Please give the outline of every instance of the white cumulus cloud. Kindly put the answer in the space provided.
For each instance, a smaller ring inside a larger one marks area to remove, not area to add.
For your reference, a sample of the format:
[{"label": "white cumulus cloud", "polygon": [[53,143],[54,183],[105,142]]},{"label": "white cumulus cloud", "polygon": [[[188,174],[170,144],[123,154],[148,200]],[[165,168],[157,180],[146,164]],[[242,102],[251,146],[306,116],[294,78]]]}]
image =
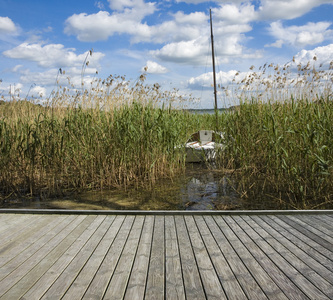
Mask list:
[{"label": "white cumulus cloud", "polygon": [[152,14],[156,11],[155,3],[149,2],[147,3],[142,0],[109,0],[109,5],[112,10],[112,13],[102,10],[95,14],[87,14],[85,13],[75,14],[66,19],[64,32],[69,35],[74,35],[81,41],[88,41],[93,42],[95,41],[106,40],[115,34],[130,34],[134,42],[138,42],[142,39],[146,39],[150,37],[150,30],[148,25],[142,22],[145,17]]},{"label": "white cumulus cloud", "polygon": [[109,7],[113,10],[117,11],[122,12],[127,15],[131,15],[136,19],[142,19],[142,18],[155,12],[156,8],[154,2],[146,2],[143,0],[108,0],[109,4]]},{"label": "white cumulus cloud", "polygon": [[204,34],[208,35],[208,17],[205,13],[201,12],[196,12],[188,14],[184,14],[183,12],[178,12],[172,15],[172,20],[166,21],[156,25],[149,27],[150,34],[148,39],[145,41],[150,42],[159,43],[163,44],[171,42],[189,41],[195,39],[196,39]]},{"label": "white cumulus cloud", "polygon": [[278,40],[269,46],[281,47],[283,44],[287,44],[298,47],[304,47],[308,45],[313,45],[318,44],[322,42],[327,38],[332,37],[333,31],[329,29],[332,23],[328,22],[319,22],[315,23],[311,22],[301,26],[288,26],[284,27],[281,21],[278,21],[271,23],[269,31],[272,36]]},{"label": "white cumulus cloud", "polygon": [[105,11],[101,11],[97,13],[89,15],[85,13],[75,14],[67,19],[64,32],[69,35],[75,35],[79,41],[91,42],[103,40],[106,40],[113,35],[117,33],[120,34],[129,34],[137,39],[149,37],[150,33],[148,25],[141,23],[134,19],[130,15],[122,14],[111,14]]},{"label": "white cumulus cloud", "polygon": [[[2,52],[7,57],[15,59],[19,59],[36,62],[39,66],[47,68],[52,67],[63,67],[78,66],[82,65],[87,55],[88,52],[77,55],[74,48],[66,48],[61,44],[47,44],[47,45],[23,43],[18,46],[12,49]],[[90,64],[98,64],[100,59],[105,55],[99,52],[95,52],[91,57],[89,57]]]},{"label": "white cumulus cloud", "polygon": [[191,40],[189,41],[183,41],[175,43],[170,43],[158,50],[151,51],[150,53],[155,56],[162,60],[175,62],[187,64],[191,64],[194,62],[201,64],[204,64],[206,61],[206,56],[202,55],[205,53],[207,54],[207,44],[205,45],[199,40]]},{"label": "white cumulus cloud", "polygon": [[333,4],[333,0],[261,0],[259,9],[260,19],[264,20],[293,19],[301,16],[309,12],[314,8],[321,5],[326,3],[329,4]]},{"label": "white cumulus cloud", "polygon": [[[190,78],[187,82],[189,86],[193,88],[200,89],[204,87],[208,88],[213,86],[213,74],[212,72],[208,72],[200,75],[199,76]],[[242,77],[242,78],[246,76],[246,73],[243,73],[239,74],[239,72],[235,70],[231,70],[227,72],[221,71],[217,73],[216,74],[216,81],[224,86],[231,84],[237,73],[238,79]]]},{"label": "white cumulus cloud", "polygon": [[254,5],[252,5],[248,3],[239,5],[233,4],[226,4],[221,6],[221,7],[213,9],[214,15],[214,21],[222,22],[225,24],[223,25],[241,24],[248,23],[257,19],[257,13],[255,10]]},{"label": "white cumulus cloud", "polygon": [[8,17],[0,17],[0,34],[15,34],[17,32],[17,28],[13,21]]},{"label": "white cumulus cloud", "polygon": [[[185,2],[186,3],[193,4],[197,4],[207,2],[211,2],[213,1],[207,0],[176,0],[177,3]],[[213,2],[217,3],[229,3],[231,2],[240,4],[244,2],[244,0],[216,0]],[[168,1],[170,0],[166,0]]]},{"label": "white cumulus cloud", "polygon": [[38,85],[31,88],[29,96],[30,95],[36,97],[41,97],[46,96],[46,88],[44,87],[38,86]]},{"label": "white cumulus cloud", "polygon": [[[333,44],[331,44],[324,46],[315,48],[311,50],[304,50],[304,49],[299,52],[294,56],[295,64],[299,64],[305,65],[309,62],[313,62],[318,66],[319,65],[323,65],[324,67],[328,67],[329,65],[333,60]],[[312,58],[316,57],[316,58],[315,62]]]},{"label": "white cumulus cloud", "polygon": [[167,71],[169,70],[165,67],[161,65],[156,62],[149,60],[148,60],[145,67],[141,69],[143,70],[140,71],[144,71],[146,66],[147,68],[147,73],[154,74],[161,74],[169,72]]}]

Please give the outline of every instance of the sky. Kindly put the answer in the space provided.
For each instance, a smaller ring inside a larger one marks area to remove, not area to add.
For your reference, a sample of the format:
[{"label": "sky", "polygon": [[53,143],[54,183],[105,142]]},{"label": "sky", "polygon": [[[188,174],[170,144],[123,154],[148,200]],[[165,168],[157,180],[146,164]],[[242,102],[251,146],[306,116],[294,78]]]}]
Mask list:
[{"label": "sky", "polygon": [[[22,97],[48,97],[59,79],[65,85],[68,76],[74,86],[80,89],[82,69],[84,65],[84,81],[88,83],[97,77],[104,79],[111,75],[125,76],[127,80],[134,81],[147,69],[147,84],[158,83],[162,89],[171,90],[176,89],[180,95],[196,97],[200,99],[193,105],[197,108],[213,108],[214,101],[210,38],[210,28],[209,11],[212,11],[217,80],[218,84],[226,86],[232,82],[237,71],[245,75],[253,65],[258,68],[266,63],[285,64],[294,59],[295,63],[306,63],[316,56],[317,62],[328,68],[333,58],[333,0],[255,0],[251,1],[233,0],[206,1],[202,0],[79,0],[0,0],[0,96],[9,99],[10,93]],[[234,105],[225,100],[219,100],[218,106],[225,107]]]}]

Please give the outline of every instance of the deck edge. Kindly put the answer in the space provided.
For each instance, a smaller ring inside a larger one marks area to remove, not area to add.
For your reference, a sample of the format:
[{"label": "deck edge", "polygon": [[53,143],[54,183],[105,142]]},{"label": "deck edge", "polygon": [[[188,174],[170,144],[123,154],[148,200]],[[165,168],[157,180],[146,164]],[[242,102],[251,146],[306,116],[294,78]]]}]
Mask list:
[{"label": "deck edge", "polygon": [[87,215],[91,214],[108,215],[270,215],[268,214],[275,215],[298,214],[333,214],[333,210],[186,210],[188,211],[180,210],[113,210],[77,210],[55,209],[0,209],[0,214],[83,214]]}]

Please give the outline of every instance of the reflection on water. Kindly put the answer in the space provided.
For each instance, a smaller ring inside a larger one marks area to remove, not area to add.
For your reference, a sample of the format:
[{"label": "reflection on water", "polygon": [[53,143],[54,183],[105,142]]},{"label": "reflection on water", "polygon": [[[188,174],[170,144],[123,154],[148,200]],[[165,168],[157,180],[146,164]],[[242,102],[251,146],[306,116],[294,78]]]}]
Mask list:
[{"label": "reflection on water", "polygon": [[181,186],[182,203],[185,205],[185,209],[190,210],[197,210],[216,209],[218,206],[223,209],[236,209],[240,208],[240,204],[241,202],[238,195],[235,190],[234,182],[230,175],[226,175],[216,171],[207,169],[199,165],[193,165],[192,169],[188,170],[186,181]]},{"label": "reflection on water", "polygon": [[3,203],[2,208],[24,208],[39,209],[44,208],[63,209],[104,210],[104,209],[119,210],[213,210],[217,209],[222,210],[241,209],[278,209],[275,204],[264,202],[254,202],[247,199],[242,199],[236,191],[237,182],[234,176],[209,168],[201,164],[189,164],[185,173],[173,180],[163,180],[159,182],[150,190],[141,189],[137,190],[121,191],[117,190],[93,192],[86,192],[79,195],[69,196],[65,198],[49,199],[42,200],[38,198],[26,200],[8,200]]}]

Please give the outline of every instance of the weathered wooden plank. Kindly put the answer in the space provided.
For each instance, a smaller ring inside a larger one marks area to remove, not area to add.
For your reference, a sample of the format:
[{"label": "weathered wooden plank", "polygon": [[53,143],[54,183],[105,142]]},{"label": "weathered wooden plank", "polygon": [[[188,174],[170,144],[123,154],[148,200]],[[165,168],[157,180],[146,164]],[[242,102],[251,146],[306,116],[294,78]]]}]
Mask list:
[{"label": "weathered wooden plank", "polygon": [[[307,253],[311,257],[324,266],[333,273],[333,266],[332,259],[327,258],[331,255],[333,259],[333,256],[331,252],[325,248],[317,244],[312,240],[308,238],[281,220],[270,216],[269,221],[276,230],[295,245]],[[262,216],[262,218],[267,218],[266,216]]]},{"label": "weathered wooden plank", "polygon": [[[8,274],[3,272],[5,270],[14,269],[26,260],[57,234],[57,232],[61,231],[64,226],[72,221],[76,216],[69,216],[67,221],[60,222],[62,218],[54,224],[48,217],[40,219],[36,221],[36,227],[32,227],[33,231],[30,228],[29,231],[25,231],[21,234],[16,235],[15,239],[11,240],[10,242],[6,243],[1,252],[1,261],[0,266],[2,266],[0,274],[0,280]],[[50,233],[50,227],[48,227],[48,223],[54,230]],[[32,232],[35,231],[35,234]],[[45,231],[45,227],[47,230]]]},{"label": "weathered wooden plank", "polygon": [[326,214],[323,214],[319,215],[310,215],[315,219],[316,219],[318,223],[324,224],[328,229],[332,230],[332,228],[333,218],[329,216],[331,215]]},{"label": "weathered wooden plank", "polygon": [[[11,223],[10,219],[11,220],[12,220],[14,215],[16,214],[1,214],[0,212],[0,223],[5,225],[9,220],[9,223]],[[3,228],[2,226],[0,229],[0,232],[2,232]],[[19,215],[19,218],[23,216]]]},{"label": "weathered wooden plank", "polygon": [[[43,277],[45,273],[49,272],[50,267],[64,254],[66,250],[73,242],[82,232],[84,229],[80,227],[85,221],[88,222],[87,218],[84,216],[80,216],[74,220],[70,226],[73,226],[75,222],[77,226],[61,241],[58,245],[54,247],[48,255],[41,259],[39,263],[24,276],[5,296],[9,299],[22,299],[26,298],[22,295],[24,294],[35,285],[39,283],[41,277]],[[35,299],[33,298],[27,298],[30,299]],[[50,286],[48,284],[47,288]]]},{"label": "weathered wooden plank", "polygon": [[22,230],[22,228],[25,228],[25,226],[31,224],[32,221],[33,223],[33,220],[30,215],[10,214],[6,215],[0,214],[0,223],[1,221],[0,236],[1,240],[2,240],[9,237],[11,233]]},{"label": "weathered wooden plank", "polygon": [[129,300],[144,299],[144,295],[145,291],[149,264],[151,248],[154,222],[154,216],[149,215],[145,217],[142,233],[139,243],[138,249],[126,291],[124,298],[125,300]]},{"label": "weathered wooden plank", "polygon": [[191,244],[195,257],[204,289],[205,293],[207,299],[227,299],[227,298],[221,285],[205,246],[202,240],[200,233],[192,216],[184,216],[187,228],[190,238]]},{"label": "weathered wooden plank", "polygon": [[[27,253],[31,252],[31,248],[36,247],[40,244],[42,238],[51,230],[55,228],[62,222],[68,218],[66,216],[50,219],[46,217],[42,219],[37,218],[34,222],[37,227],[33,226],[28,232],[24,231],[21,235],[18,235],[9,242],[3,245],[2,249],[0,250],[1,260],[0,267],[8,262],[12,260],[21,253],[24,252],[21,256],[22,260],[26,260],[28,258]],[[18,260],[15,258],[16,264],[19,264]],[[29,224],[26,226],[30,226]]]},{"label": "weathered wooden plank", "polygon": [[[330,267],[331,264],[327,264],[326,265],[325,260],[330,262],[333,261],[333,253],[328,249],[318,244],[313,240],[285,222],[280,218],[278,218],[275,216],[262,216],[265,218],[269,217],[271,219],[282,228],[291,235],[290,236],[285,234],[284,236],[286,236],[289,240],[291,239],[296,245],[296,243],[300,245],[300,247],[307,247],[310,252],[307,252],[312,254],[317,257],[317,256],[322,257],[323,261],[327,267],[328,269],[333,270],[333,266]],[[298,238],[293,238],[296,237]]]},{"label": "weathered wooden plank", "polygon": [[183,274],[184,286],[187,299],[205,299],[205,295],[200,276],[193,252],[183,216],[175,216],[175,220],[178,239],[181,261],[182,270]]},{"label": "weathered wooden plank", "polygon": [[284,215],[286,216],[280,216],[280,218],[291,226],[295,228],[302,233],[315,241],[316,243],[321,245],[331,251],[332,249],[333,239],[327,236],[326,236],[320,231],[316,229],[306,225],[307,224],[303,222],[292,216]]},{"label": "weathered wooden plank", "polygon": [[22,242],[33,234],[45,225],[52,221],[52,219],[57,220],[57,218],[54,219],[51,214],[48,216],[42,216],[38,217],[34,220],[36,218],[32,218],[26,220],[20,224],[16,224],[15,228],[10,227],[0,238],[2,242],[0,246],[0,253],[2,254],[7,251],[11,251],[11,248],[15,247],[15,242]]},{"label": "weathered wooden plank", "polygon": [[[246,216],[234,216],[233,218],[239,227],[243,229],[245,234],[238,235],[242,240],[255,259],[262,267],[273,280],[280,290],[274,297],[284,299],[289,295],[293,295],[293,299],[305,299],[306,297],[304,293],[296,286],[284,272],[280,270],[279,265],[281,261],[283,264],[283,257],[278,255],[278,253],[272,248],[267,240],[257,233],[258,228],[261,228],[259,224]],[[269,293],[268,295],[270,299],[271,298]]]},{"label": "weathered wooden plank", "polygon": [[[322,293],[323,289],[328,293],[330,284],[322,277],[315,273],[294,254],[294,253],[298,251],[297,247],[293,248],[291,243],[287,240],[278,232],[268,224],[263,221],[261,216],[253,216],[249,217],[243,216],[242,218],[249,224],[251,225],[254,231],[252,231],[251,236],[256,237],[256,242],[261,249],[269,248],[271,250],[266,254],[273,260],[276,265],[289,279],[281,281],[284,291],[288,295],[293,295],[294,298],[303,299],[305,298],[305,294],[311,298],[315,295],[319,298],[325,299],[325,295]],[[285,246],[282,242],[290,243],[291,249]],[[274,276],[277,274],[272,272],[270,276]],[[263,262],[258,258],[256,258],[258,262]],[[315,286],[314,281],[319,284]],[[307,285],[307,289],[302,288]]]},{"label": "weathered wooden plank", "polygon": [[[199,229],[203,240],[206,246],[208,252],[224,290],[228,299],[237,299],[239,300],[248,299],[242,289],[231,269],[226,259],[221,251],[210,230],[202,216],[195,216],[194,218]],[[206,218],[211,218],[210,216]]]},{"label": "weathered wooden plank", "polygon": [[[298,216],[293,216],[309,226],[325,234],[323,235],[331,238],[331,242],[333,239],[333,232],[332,230],[333,228],[331,224],[327,224],[324,222],[323,221],[319,222],[317,218],[314,217],[316,216],[306,216],[296,215]],[[324,216],[326,215],[321,215]]]},{"label": "weathered wooden plank", "polygon": [[126,242],[134,221],[135,216],[126,216],[123,223],[105,257],[103,261],[83,297],[83,299],[102,299],[108,286],[123,250],[124,246]]},{"label": "weathered wooden plank", "polygon": [[80,222],[76,222],[78,216],[73,216],[73,219],[69,217],[68,222],[65,222],[56,228],[58,229],[53,231],[55,232],[50,233],[51,239],[46,239],[39,245],[39,249],[32,255],[21,265],[12,272],[0,282],[0,288],[3,292],[7,291],[6,295],[1,297],[4,299],[15,299],[14,295],[18,293],[23,293],[23,290],[26,286],[26,281],[38,281],[38,273],[33,271],[40,262],[56,247],[60,244],[73,229],[77,227]]},{"label": "weathered wooden plank", "polygon": [[165,245],[166,259],[165,257],[166,276],[165,280],[166,284],[166,299],[171,300],[185,300],[185,293],[181,266],[179,249],[174,217],[172,216],[165,216]]},{"label": "weathered wooden plank", "polygon": [[[292,253],[292,258],[291,256],[290,262],[294,267],[298,268],[299,272],[305,275],[308,273],[311,275],[307,276],[310,280],[312,276],[311,273],[314,271],[320,275],[320,278],[311,280],[315,283],[317,280],[321,284],[325,284],[327,281],[333,284],[333,272],[325,266],[325,261],[328,265],[332,264],[329,260],[321,255],[319,256],[320,259],[317,260],[310,254],[314,252],[309,246],[302,244],[298,245],[294,242],[299,240],[297,236],[291,236],[282,228],[271,219],[261,216],[260,219],[263,220],[262,227],[263,231],[259,232],[267,241],[267,237],[273,237],[272,243],[274,243],[275,247],[286,249],[290,253]],[[329,288],[333,290],[333,287]],[[313,276],[317,277],[315,274]]]},{"label": "weathered wooden plank", "polygon": [[66,229],[66,226],[72,222],[76,217],[72,216],[65,222],[56,227],[56,230],[49,232],[41,239],[31,247],[22,252],[13,259],[0,268],[0,286],[1,290],[0,293],[0,297],[4,293],[18,281],[36,265],[41,259],[47,255],[54,245],[60,242],[62,237],[61,233]]},{"label": "weathered wooden plank", "polygon": [[245,299],[282,299],[286,298],[293,299],[333,299],[333,218],[331,213],[309,214],[286,213],[268,214],[251,212],[220,214],[171,214],[167,213],[155,214],[131,214],[131,216],[101,213],[78,214],[63,212],[59,215],[46,214],[0,215],[0,234],[3,238],[0,244],[0,299],[124,299]]},{"label": "weathered wooden plank", "polygon": [[154,230],[151,250],[150,261],[148,271],[147,286],[146,288],[145,299],[153,299],[155,300],[160,299],[164,299],[165,288],[164,284],[165,266],[165,243],[164,220],[164,216],[155,216]]},{"label": "weathered wooden plank", "polygon": [[91,215],[89,216],[80,216],[84,218],[79,218],[76,220],[81,221],[69,235],[64,239],[62,243],[55,247],[51,253],[40,262],[39,267],[36,271],[36,273],[40,273],[45,272],[39,278],[23,296],[22,299],[40,299],[66,268],[86,243],[96,229],[100,220],[96,219],[96,216]]},{"label": "weathered wooden plank", "polygon": [[[265,239],[265,235],[269,235],[275,238],[267,241],[272,247],[278,250],[283,260],[280,259],[278,266],[284,272],[289,275],[290,279],[309,297],[312,299],[329,299],[332,289],[332,285],[306,265],[302,260],[298,258],[297,254],[301,256],[300,249],[292,247],[292,243],[286,239],[267,223],[260,223],[263,229],[261,230],[257,228],[257,230]],[[261,218],[253,216],[251,218],[257,222],[260,222]],[[327,276],[331,273],[327,270]],[[286,245],[290,246],[291,249],[287,248]]]},{"label": "weathered wooden plank", "polygon": [[234,249],[229,241],[224,234],[225,229],[218,226],[214,217],[209,216],[205,216],[204,218],[213,235],[215,239],[226,259],[230,267],[242,288],[248,299],[268,299],[264,293],[261,288],[257,283],[243,262]]},{"label": "weathered wooden plank", "polygon": [[29,220],[31,220],[31,215],[29,214],[15,214],[17,213],[1,214],[0,212],[0,222],[3,226],[0,229],[0,233],[4,232],[2,231],[7,231],[8,228],[5,226],[8,226],[14,228],[17,226],[20,226],[20,224],[24,224]]},{"label": "weathered wooden plank", "polygon": [[[105,222],[106,216],[99,215],[96,219],[96,225],[91,229],[92,233],[89,239],[57,279],[51,286],[43,296],[42,299],[61,299],[65,294],[70,287],[73,282],[80,273],[82,269],[87,262],[91,255],[98,245],[103,237],[106,231],[110,226],[109,222]],[[87,287],[81,287],[85,290]]]},{"label": "weathered wooden plank", "polygon": [[236,224],[231,216],[227,216],[225,217],[217,218],[217,222],[222,229],[227,238],[248,269],[251,274],[255,279],[260,287],[264,291],[265,295],[271,299],[284,299],[285,296],[281,290],[274,281],[269,275],[268,272],[272,270],[272,267],[265,270],[259,262],[255,260],[252,254],[259,256],[258,251],[256,252],[258,249],[250,238],[245,234],[243,229]]},{"label": "weathered wooden plank", "polygon": [[103,260],[118,231],[122,223],[123,218],[117,218],[115,221],[115,216],[107,216],[103,224],[102,230],[105,230],[104,237],[103,235],[101,242],[97,246],[90,257],[87,262],[80,271],[80,272],[71,285],[62,299],[82,299],[85,292]]},{"label": "weathered wooden plank", "polygon": [[129,279],[138,245],[140,238],[144,221],[144,216],[136,216],[135,220],[128,238],[126,242],[125,246],[114,273],[104,296],[105,299],[123,299],[126,289],[127,283]]}]

